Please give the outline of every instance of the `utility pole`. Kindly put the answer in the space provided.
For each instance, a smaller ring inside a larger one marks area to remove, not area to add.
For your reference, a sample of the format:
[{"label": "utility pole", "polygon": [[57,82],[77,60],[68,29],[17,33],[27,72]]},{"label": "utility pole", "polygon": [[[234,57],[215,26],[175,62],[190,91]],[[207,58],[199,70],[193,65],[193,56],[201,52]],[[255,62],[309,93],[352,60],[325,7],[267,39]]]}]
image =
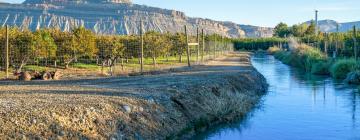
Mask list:
[{"label": "utility pole", "polygon": [[188,37],[187,26],[186,25],[184,26],[185,30],[186,42],[186,47],[187,59],[188,67],[191,67],[190,61],[190,57],[189,42]]},{"label": "utility pole", "polygon": [[318,33],[318,10],[315,10],[315,34],[317,37]]},{"label": "utility pole", "polygon": [[356,30],[356,26],[354,24],[353,29],[353,34],[354,48],[355,59],[357,62],[357,57],[358,59],[357,55],[358,51],[357,53],[357,42],[356,38],[357,34]]},{"label": "utility pole", "polygon": [[143,27],[143,23],[141,19],[140,22],[140,29],[141,43],[141,52],[140,56],[141,54],[140,58],[141,56],[140,61],[141,67],[140,70],[141,68],[141,73],[143,73],[144,63],[144,38]]},{"label": "utility pole", "polygon": [[6,79],[10,78],[9,77],[9,27],[10,26],[6,25]]}]

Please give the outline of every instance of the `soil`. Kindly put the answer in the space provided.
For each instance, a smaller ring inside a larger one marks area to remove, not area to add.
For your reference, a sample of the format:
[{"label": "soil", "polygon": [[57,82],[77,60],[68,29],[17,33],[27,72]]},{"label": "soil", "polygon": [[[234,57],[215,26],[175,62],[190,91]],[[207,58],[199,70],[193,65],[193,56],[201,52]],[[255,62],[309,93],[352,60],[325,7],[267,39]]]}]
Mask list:
[{"label": "soil", "polygon": [[33,81],[29,82],[13,81],[0,81],[0,139],[187,139],[192,135],[215,123],[225,122],[246,114],[257,104],[267,88],[266,79],[251,66],[248,53],[237,52],[229,54],[200,66],[177,68],[169,71],[146,75],[106,78],[48,81]]}]

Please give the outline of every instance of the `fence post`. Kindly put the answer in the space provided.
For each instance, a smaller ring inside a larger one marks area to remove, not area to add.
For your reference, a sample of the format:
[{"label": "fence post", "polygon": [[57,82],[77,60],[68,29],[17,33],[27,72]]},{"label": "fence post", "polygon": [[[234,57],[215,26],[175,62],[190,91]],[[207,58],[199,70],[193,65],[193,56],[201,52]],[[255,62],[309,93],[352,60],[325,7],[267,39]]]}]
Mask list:
[{"label": "fence post", "polygon": [[356,61],[358,57],[357,56],[357,47],[356,34],[356,27],[354,24],[353,29],[353,34],[354,48],[355,59]]},{"label": "fence post", "polygon": [[186,47],[187,59],[188,67],[191,67],[190,60],[189,43],[188,37],[187,26],[185,25],[184,27],[185,31],[186,43]]},{"label": "fence post", "polygon": [[201,61],[204,62],[204,58],[205,44],[205,40],[204,29],[202,29],[202,50],[201,57]]},{"label": "fence post", "polygon": [[213,54],[213,59],[217,58],[216,57],[216,52],[217,44],[217,40],[215,36],[214,41]]},{"label": "fence post", "polygon": [[6,67],[5,65],[6,69],[6,79],[10,78],[9,77],[9,27],[10,26],[6,25]]},{"label": "fence post", "polygon": [[199,29],[197,26],[197,44],[198,42],[197,49],[197,53],[196,60],[198,64],[199,62],[200,48],[200,42],[199,33]]},{"label": "fence post", "polygon": [[140,69],[141,73],[143,73],[144,65],[143,61],[144,62],[143,58],[144,60],[144,54],[143,56],[144,52],[144,38],[143,27],[143,23],[141,19],[140,21],[140,29],[141,43],[141,50],[140,54],[141,52],[140,57],[141,57],[140,60],[140,66],[141,64]]},{"label": "fence post", "polygon": [[328,53],[328,33],[325,33],[324,36],[325,36],[324,39],[324,52],[327,57]]}]

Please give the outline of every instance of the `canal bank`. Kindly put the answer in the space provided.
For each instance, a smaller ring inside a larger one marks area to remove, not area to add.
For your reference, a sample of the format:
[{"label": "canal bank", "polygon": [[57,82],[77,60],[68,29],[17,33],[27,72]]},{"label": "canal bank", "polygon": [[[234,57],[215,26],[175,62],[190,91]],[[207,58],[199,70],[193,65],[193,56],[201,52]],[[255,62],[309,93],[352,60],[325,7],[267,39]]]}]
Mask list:
[{"label": "canal bank", "polygon": [[288,66],[270,55],[261,54],[252,56],[252,64],[267,80],[269,84],[269,89],[266,95],[262,99],[260,106],[256,108],[248,115],[242,119],[233,123],[221,125],[194,137],[195,140],[290,140],[356,140],[360,139],[360,113],[359,109],[360,105],[360,94],[357,86],[345,84],[341,81],[337,81],[328,76],[323,76],[307,74],[304,70]]},{"label": "canal bank", "polygon": [[0,82],[0,126],[0,138],[9,139],[15,138],[42,139],[104,139],[177,139],[185,139],[216,124],[233,120],[246,114],[256,105],[265,93],[267,86],[266,79],[251,66],[249,53],[232,53],[224,57],[211,61],[204,65],[191,68],[174,69],[164,74],[141,76],[85,80],[14,82]]}]

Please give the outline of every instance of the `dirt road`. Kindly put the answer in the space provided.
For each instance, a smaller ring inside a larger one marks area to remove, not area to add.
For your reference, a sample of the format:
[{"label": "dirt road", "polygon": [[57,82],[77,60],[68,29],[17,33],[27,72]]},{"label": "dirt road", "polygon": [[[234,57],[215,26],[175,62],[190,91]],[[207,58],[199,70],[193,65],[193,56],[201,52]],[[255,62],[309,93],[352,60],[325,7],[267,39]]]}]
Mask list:
[{"label": "dirt road", "polygon": [[96,79],[57,81],[7,82],[0,82],[0,138],[39,139],[69,139],[73,138],[94,139],[151,139],[184,138],[212,124],[236,118],[248,112],[260,99],[267,87],[266,80],[251,66],[248,53],[233,53],[204,65],[191,68],[184,68],[174,69],[170,72],[158,75],[153,75]]}]

